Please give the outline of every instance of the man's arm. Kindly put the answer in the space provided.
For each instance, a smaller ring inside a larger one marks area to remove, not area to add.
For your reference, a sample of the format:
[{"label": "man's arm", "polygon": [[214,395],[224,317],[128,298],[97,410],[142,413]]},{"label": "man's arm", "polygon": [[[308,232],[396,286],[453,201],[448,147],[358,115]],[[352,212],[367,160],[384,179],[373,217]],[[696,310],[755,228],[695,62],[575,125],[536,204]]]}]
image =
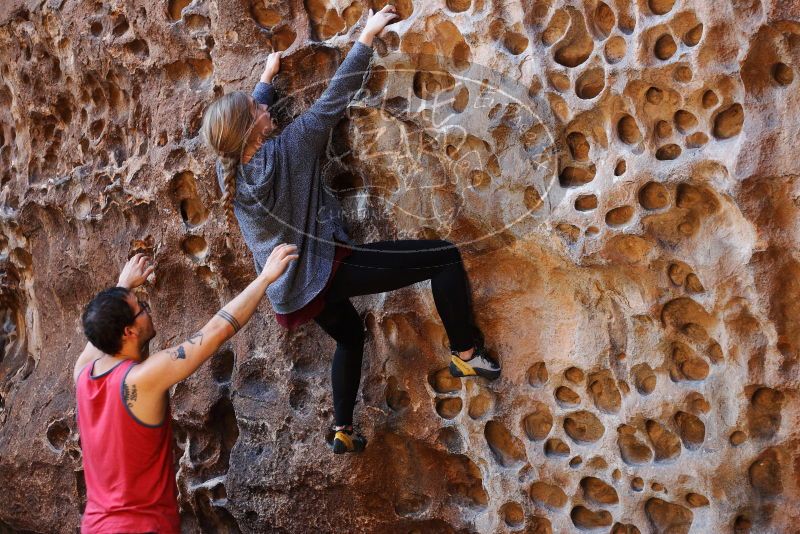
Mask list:
[{"label": "man's arm", "polygon": [[[153,271],[153,267],[150,263],[150,259],[143,254],[139,253],[130,258],[123,268],[117,283],[117,287],[123,287],[127,289],[132,289],[141,285],[145,282],[147,278]],[[73,373],[74,380],[77,381],[79,375],[83,368],[89,363],[103,356],[105,354],[90,343],[92,342],[88,342],[80,355],[76,363]]]},{"label": "man's arm", "polygon": [[282,244],[275,248],[270,255],[262,272],[248,287],[212,317],[203,327],[177,346],[157,352],[131,371],[128,381],[135,382],[140,390],[158,394],[165,392],[173,385],[188,377],[218,350],[220,346],[246,325],[255,311],[268,286],[282,275],[289,263],[298,257],[295,253],[297,249],[294,245]]}]

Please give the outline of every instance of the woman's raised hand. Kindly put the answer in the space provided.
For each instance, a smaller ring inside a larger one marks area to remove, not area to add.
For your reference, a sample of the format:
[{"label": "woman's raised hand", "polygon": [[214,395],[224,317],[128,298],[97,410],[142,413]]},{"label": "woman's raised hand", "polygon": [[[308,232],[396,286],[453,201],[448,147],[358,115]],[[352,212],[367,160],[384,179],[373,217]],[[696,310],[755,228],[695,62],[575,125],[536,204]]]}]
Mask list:
[{"label": "woman's raised hand", "polygon": [[388,4],[379,11],[375,13],[370,8],[368,19],[362,32],[359,40],[363,43],[371,46],[373,38],[381,32],[397,15],[395,5]]},{"label": "woman's raised hand", "polygon": [[279,278],[285,271],[289,263],[299,257],[296,253],[297,249],[296,245],[292,245],[283,243],[275,247],[268,258],[262,271],[260,276],[268,278],[270,284]]},{"label": "woman's raised hand", "polygon": [[266,64],[265,68],[261,76],[260,81],[267,83],[271,83],[273,78],[278,72],[280,68],[280,58],[281,52],[277,51],[269,54]]}]

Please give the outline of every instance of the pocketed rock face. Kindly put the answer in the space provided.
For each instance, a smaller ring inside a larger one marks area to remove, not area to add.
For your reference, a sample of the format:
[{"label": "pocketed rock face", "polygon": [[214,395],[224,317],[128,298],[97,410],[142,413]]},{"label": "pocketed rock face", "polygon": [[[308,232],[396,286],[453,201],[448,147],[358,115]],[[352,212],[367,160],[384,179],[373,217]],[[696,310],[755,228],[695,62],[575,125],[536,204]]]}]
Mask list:
[{"label": "pocketed rock face", "polygon": [[692,511],[681,505],[671,503],[658,498],[650,498],[645,505],[645,510],[654,531],[660,534],[689,534],[693,521],[693,515]]},{"label": "pocketed rock face", "polygon": [[[486,0],[396,1],[401,18],[375,42],[375,56],[363,90],[333,133],[322,163],[324,181],[341,200],[355,241],[409,238],[447,239],[459,245],[470,279],[478,326],[505,368],[497,383],[448,377],[448,343],[427,282],[387,294],[353,298],[368,331],[356,422],[371,441],[361,457],[334,458],[322,439],[332,414],[329,375],[333,342],[313,323],[289,333],[278,326],[266,301],[245,330],[172,393],[178,487],[186,532],[335,532],[345,524],[360,532],[690,532],[793,532],[798,520],[800,304],[800,160],[796,147],[800,131],[800,7],[776,0],[723,2],[655,0],[490,2]],[[0,483],[0,531],[75,532],[86,495],[70,370],[83,344],[79,312],[95,292],[114,283],[124,258],[141,251],[156,256],[156,278],[145,287],[158,332],[152,350],[186,337],[253,278],[252,260],[237,230],[225,224],[210,155],[197,135],[203,110],[215,97],[235,89],[251,90],[269,51],[284,50],[274,113],[280,128],[310,105],[351,45],[362,15],[382,2],[238,0],[89,2],[8,0],[0,11]]]}]

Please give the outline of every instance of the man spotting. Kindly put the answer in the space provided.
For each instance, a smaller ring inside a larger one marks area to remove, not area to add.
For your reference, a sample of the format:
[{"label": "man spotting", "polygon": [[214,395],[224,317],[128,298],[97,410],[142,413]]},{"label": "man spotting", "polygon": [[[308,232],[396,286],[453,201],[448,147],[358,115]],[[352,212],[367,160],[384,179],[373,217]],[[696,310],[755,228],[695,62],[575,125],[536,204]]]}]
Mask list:
[{"label": "man spotting", "polygon": [[156,335],[149,307],[130,290],[143,284],[154,268],[143,254],[137,254],[127,262],[120,276],[118,285],[98,293],[87,306],[82,317],[84,331],[89,341],[77,361],[73,375],[76,382],[77,416],[82,448],[87,500],[81,528],[83,533],[179,533],[181,529],[177,503],[177,490],[173,465],[172,434],[168,391],[170,387],[191,375],[251,318],[269,285],[282,275],[290,262],[298,257],[295,245],[280,244],[273,249],[262,271],[250,285],[212,317],[201,329],[176,346],[149,355],[149,341]]}]

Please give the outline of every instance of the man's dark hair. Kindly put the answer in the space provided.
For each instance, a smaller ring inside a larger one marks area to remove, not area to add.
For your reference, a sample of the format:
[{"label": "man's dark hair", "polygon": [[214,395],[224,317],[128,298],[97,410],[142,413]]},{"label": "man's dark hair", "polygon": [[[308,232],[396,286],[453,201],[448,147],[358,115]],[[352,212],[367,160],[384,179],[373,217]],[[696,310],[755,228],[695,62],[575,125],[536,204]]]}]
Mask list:
[{"label": "man's dark hair", "polygon": [[122,346],[122,338],[125,327],[130,326],[135,320],[134,314],[126,298],[130,291],[122,287],[112,287],[98,293],[87,305],[82,316],[82,322],[85,335],[94,346],[105,353],[111,355],[118,353]]}]

